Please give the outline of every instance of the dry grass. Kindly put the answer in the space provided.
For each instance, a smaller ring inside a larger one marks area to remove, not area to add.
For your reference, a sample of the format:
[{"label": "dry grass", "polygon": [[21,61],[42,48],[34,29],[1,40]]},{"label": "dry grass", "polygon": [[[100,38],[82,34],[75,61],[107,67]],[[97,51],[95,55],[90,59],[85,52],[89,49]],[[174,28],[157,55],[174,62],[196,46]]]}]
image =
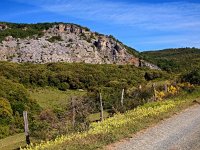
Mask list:
[{"label": "dry grass", "polygon": [[61,91],[57,89],[48,87],[44,88],[40,88],[30,89],[30,94],[32,99],[35,99],[42,108],[49,108],[51,109],[57,107],[62,107],[66,106],[66,105],[69,101],[72,96],[82,96],[87,93],[84,91],[73,90]]}]

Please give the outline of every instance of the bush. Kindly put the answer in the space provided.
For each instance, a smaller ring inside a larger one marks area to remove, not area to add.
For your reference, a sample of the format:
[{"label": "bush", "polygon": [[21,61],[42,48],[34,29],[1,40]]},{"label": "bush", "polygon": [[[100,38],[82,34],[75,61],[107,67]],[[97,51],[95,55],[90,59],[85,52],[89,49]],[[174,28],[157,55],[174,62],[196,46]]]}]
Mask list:
[{"label": "bush", "polygon": [[[0,137],[4,137],[6,135],[12,134],[18,132],[20,132],[23,127],[21,124],[23,121],[22,114],[24,110],[28,110],[29,112],[29,117],[30,119],[40,111],[40,107],[39,106],[35,101],[31,100],[27,91],[24,86],[18,83],[15,83],[11,81],[4,78],[5,77],[0,77],[0,84],[1,82],[0,89],[0,124],[6,128],[5,132],[3,132],[3,129],[0,133]],[[8,130],[9,132],[6,131]]]},{"label": "bush", "polygon": [[11,106],[8,100],[4,99],[5,98],[0,98],[0,123],[1,125],[5,125],[11,123],[12,119],[13,121],[13,116],[12,116],[13,114]]},{"label": "bush", "polygon": [[195,84],[200,85],[200,70],[194,70],[189,73],[184,75],[183,74],[182,81],[184,82],[188,82],[192,84]]},{"label": "bush", "polygon": [[153,80],[159,78],[163,77],[161,76],[163,75],[159,72],[146,72],[144,77],[146,77],[144,78],[148,81]]},{"label": "bush", "polygon": [[11,106],[11,107],[14,112],[17,111],[21,114],[24,109],[24,108],[28,108],[28,105],[30,105],[29,96],[27,91],[22,84],[14,83],[2,77],[0,77],[0,84],[1,82],[0,91],[0,96],[7,99],[10,102]]},{"label": "bush", "polygon": [[61,82],[58,88],[60,90],[65,91],[70,88],[70,85],[68,83],[64,82],[62,84]]},{"label": "bush", "polygon": [[63,41],[61,36],[53,36],[47,40],[52,43],[56,41]]},{"label": "bush", "polygon": [[0,125],[0,139],[4,138],[10,134],[9,131],[9,126],[4,126]]}]

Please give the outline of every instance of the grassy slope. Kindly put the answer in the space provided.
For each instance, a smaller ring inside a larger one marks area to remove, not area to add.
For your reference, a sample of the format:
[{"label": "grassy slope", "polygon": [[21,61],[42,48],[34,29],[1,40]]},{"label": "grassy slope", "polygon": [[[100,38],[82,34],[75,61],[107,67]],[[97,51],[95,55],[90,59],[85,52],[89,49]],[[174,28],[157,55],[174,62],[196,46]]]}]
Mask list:
[{"label": "grassy slope", "polygon": [[84,91],[73,90],[61,91],[57,89],[48,87],[46,88],[40,88],[30,89],[30,95],[32,99],[35,99],[42,108],[49,108],[51,109],[55,107],[63,107],[67,104],[71,97],[76,96],[82,96],[87,93]]},{"label": "grassy slope", "polygon": [[[43,108],[47,109],[51,109],[56,107],[60,108],[64,108],[68,102],[69,102],[71,97],[76,96],[82,96],[86,94],[86,91],[73,90],[61,91],[57,89],[49,87],[45,87],[47,88],[41,88],[29,89],[29,92],[32,99],[36,100],[39,105]],[[95,121],[100,120],[100,113],[96,113],[88,116],[88,118],[91,122]],[[104,112],[104,118],[105,118],[109,117],[109,113],[105,111]]]},{"label": "grassy slope", "polygon": [[[94,113],[96,114],[92,114],[88,116],[88,120],[91,122],[98,121],[100,120],[100,113]],[[103,112],[104,119],[109,117],[111,115],[106,111]]]},{"label": "grassy slope", "polygon": [[25,136],[22,132],[21,134],[17,134],[12,136],[6,137],[8,138],[2,139],[0,141],[0,149],[3,150],[8,150],[15,149],[19,147],[19,145],[24,146],[26,145],[25,140]]},{"label": "grassy slope", "polygon": [[[66,106],[62,104],[64,104],[67,103],[71,96],[81,96],[87,93],[83,91],[74,90],[62,91],[61,91],[57,89],[48,87],[46,88],[39,88],[31,89],[29,90],[31,98],[35,99],[39,104],[41,107],[45,108],[49,108],[51,109],[57,106],[59,107]],[[6,150],[17,149],[17,148],[26,146],[24,133],[20,133],[0,140],[0,150]],[[91,119],[95,119],[97,118],[96,114],[93,116],[91,116]],[[30,142],[34,142],[33,138]]]},{"label": "grassy slope", "polygon": [[[1,139],[0,142],[0,150],[9,150],[18,149],[21,145],[21,147],[25,147],[26,145],[25,137],[24,133],[19,133],[21,134],[15,134],[17,135],[10,136],[4,139]],[[30,137],[31,142],[36,142],[36,141],[35,139],[31,137],[31,139]]]},{"label": "grassy slope", "polygon": [[180,71],[184,72],[189,71],[192,69],[200,67],[200,49],[192,48],[182,48],[178,49],[169,49],[157,51],[151,51],[143,52],[142,55],[148,60],[156,64],[162,68],[167,70],[170,69],[173,71],[179,72]]},{"label": "grassy slope", "polygon": [[29,150],[35,150],[37,147],[37,150],[42,149],[67,149],[71,150],[76,149],[76,150],[81,149],[89,150],[97,149],[101,148],[106,145],[129,136],[129,135],[147,127],[165,118],[169,117],[176,112],[180,111],[187,107],[192,105],[194,100],[200,100],[200,87],[196,91],[191,94],[183,93],[178,97],[165,101],[149,103],[134,110],[129,111],[124,114],[118,114],[113,117],[106,120],[104,122],[92,124],[89,131],[72,135],[64,136],[56,139],[56,140],[41,144],[36,147],[29,148]]}]

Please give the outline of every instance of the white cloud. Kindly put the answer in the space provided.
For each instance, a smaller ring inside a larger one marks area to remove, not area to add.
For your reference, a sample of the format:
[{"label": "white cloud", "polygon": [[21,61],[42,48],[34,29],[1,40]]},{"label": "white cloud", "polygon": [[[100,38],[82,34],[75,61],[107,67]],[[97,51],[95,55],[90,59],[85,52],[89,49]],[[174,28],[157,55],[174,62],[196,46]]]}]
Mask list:
[{"label": "white cloud", "polygon": [[109,23],[121,24],[125,24],[129,26],[136,26],[140,28],[152,29],[161,30],[181,29],[196,28],[200,26],[200,4],[196,3],[180,2],[151,4],[147,3],[133,3],[131,4],[123,2],[118,2],[91,0],[39,0],[31,1],[17,0],[21,2],[27,3],[41,7],[43,10],[56,13],[63,15],[70,16],[87,20],[99,21],[103,21]]},{"label": "white cloud", "polygon": [[200,47],[200,43],[198,42],[200,38],[200,3],[182,2],[174,2],[150,4],[151,3],[135,3],[117,2],[109,0],[69,0],[36,0],[32,1],[24,0],[13,0],[20,2],[30,4],[36,6],[44,11],[51,12],[68,17],[66,16],[71,16],[75,18],[86,20],[91,20],[93,21],[116,25],[121,25],[125,27],[127,33],[127,29],[136,30],[145,36],[145,32],[150,32],[152,35],[154,31],[163,35],[159,36],[148,35],[149,39],[143,40],[143,42],[139,36],[137,43],[139,45],[152,45],[167,44],[171,45],[175,44],[182,45],[182,44]]}]

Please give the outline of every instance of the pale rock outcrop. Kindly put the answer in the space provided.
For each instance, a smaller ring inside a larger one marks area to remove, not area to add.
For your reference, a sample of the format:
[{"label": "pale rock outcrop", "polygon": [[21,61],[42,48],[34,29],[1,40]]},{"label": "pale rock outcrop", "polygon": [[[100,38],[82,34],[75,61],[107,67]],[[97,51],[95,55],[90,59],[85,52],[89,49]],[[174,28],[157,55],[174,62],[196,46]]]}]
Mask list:
[{"label": "pale rock outcrop", "polygon": [[0,24],[0,30],[4,30],[8,28],[8,26],[4,24]]},{"label": "pale rock outcrop", "polygon": [[[32,38],[16,39],[11,36],[6,37],[4,41],[0,45],[0,61],[9,61],[21,63],[22,62],[42,63],[57,62],[80,62],[96,64],[114,64],[112,63],[121,64],[132,64],[139,67],[139,59],[132,55],[128,53],[125,47],[122,43],[117,42],[116,40],[109,36],[102,35],[90,31],[86,28],[81,27],[77,25],[71,24],[59,24],[53,26],[53,27],[43,31],[44,36],[40,37],[35,36]],[[56,37],[60,37],[54,41],[49,40]],[[0,25],[0,29],[6,29],[2,25]]]}]

